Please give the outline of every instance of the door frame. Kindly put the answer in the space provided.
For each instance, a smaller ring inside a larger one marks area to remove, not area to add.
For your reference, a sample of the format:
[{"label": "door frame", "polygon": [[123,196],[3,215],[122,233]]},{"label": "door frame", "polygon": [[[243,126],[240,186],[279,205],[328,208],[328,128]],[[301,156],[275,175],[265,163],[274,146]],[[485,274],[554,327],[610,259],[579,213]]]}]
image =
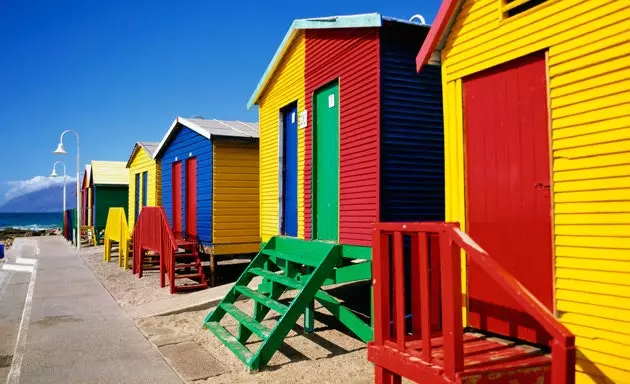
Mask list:
[{"label": "door frame", "polygon": [[[554,162],[553,153],[553,141],[552,134],[553,128],[552,124],[550,86],[549,61],[549,49],[544,49],[546,93],[547,117],[547,137],[549,177],[550,220],[552,281],[552,310],[555,317],[558,317],[556,291],[556,256],[554,194],[555,187],[553,166]],[[463,191],[464,198],[462,210],[466,229],[468,232],[470,227],[468,210],[469,206],[468,194],[469,190],[468,185],[468,166],[466,150],[467,142],[467,130],[465,124],[464,85],[466,78],[477,75],[482,72],[516,61],[521,60],[527,56],[534,55],[544,50],[537,51],[530,52],[498,64],[467,75],[459,79],[457,83],[456,96],[456,111],[459,115],[458,119],[462,132],[460,143],[463,157],[462,162],[462,173],[460,181]],[[470,308],[468,303],[470,277],[468,271],[468,258],[463,250],[462,253],[462,261],[463,275],[465,279],[462,286],[465,291],[464,293],[466,298],[465,303],[466,309],[464,321],[464,325],[469,325]]]},{"label": "door frame", "polygon": [[[278,111],[278,226],[277,230],[279,235],[284,235],[285,233],[284,223],[285,215],[284,204],[285,206],[285,198],[284,194],[286,175],[284,171],[286,160],[284,148],[286,139],[286,129],[284,121],[286,111],[291,110],[294,105],[295,107],[296,119],[296,135],[298,139],[296,143],[297,147],[299,143],[299,134],[297,125],[298,113],[298,100],[295,100],[282,106]],[[297,193],[300,194],[300,187],[296,179],[297,185]],[[299,167],[299,153],[298,155],[298,169]],[[299,221],[296,226],[299,228]],[[296,173],[299,171],[296,167]]]},{"label": "door frame", "polygon": [[311,229],[311,239],[317,240],[317,173],[318,169],[317,164],[317,146],[316,133],[317,109],[316,96],[318,92],[325,88],[332,86],[336,83],[338,91],[337,99],[338,109],[338,121],[339,141],[338,160],[337,165],[339,178],[337,194],[338,200],[338,216],[339,222],[337,230],[337,242],[339,242],[341,230],[340,216],[341,206],[340,202],[341,190],[341,77],[337,77],[320,85],[314,89],[311,95],[312,114],[311,141]]}]

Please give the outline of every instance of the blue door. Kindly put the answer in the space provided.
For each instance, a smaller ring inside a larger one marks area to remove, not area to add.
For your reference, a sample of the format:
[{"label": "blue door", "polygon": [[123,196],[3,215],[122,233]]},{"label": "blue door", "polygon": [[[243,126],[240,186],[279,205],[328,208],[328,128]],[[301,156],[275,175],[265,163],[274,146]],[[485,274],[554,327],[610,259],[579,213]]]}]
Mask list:
[{"label": "blue door", "polygon": [[297,130],[297,104],[293,103],[282,110],[283,122],[283,176],[283,187],[282,224],[281,233],[288,236],[297,236],[297,207],[298,187],[297,178],[298,162],[297,143],[298,139]]}]

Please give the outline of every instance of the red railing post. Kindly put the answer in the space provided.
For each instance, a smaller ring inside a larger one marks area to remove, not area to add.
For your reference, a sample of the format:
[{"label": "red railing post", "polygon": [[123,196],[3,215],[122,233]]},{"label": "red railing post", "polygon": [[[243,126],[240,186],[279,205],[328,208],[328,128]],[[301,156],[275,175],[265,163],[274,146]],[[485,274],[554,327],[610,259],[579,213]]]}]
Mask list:
[{"label": "red railing post", "polygon": [[419,271],[413,271],[414,275],[419,272],[420,278],[420,287],[419,287],[421,307],[421,323],[422,351],[423,357],[428,364],[432,362],[431,353],[431,294],[430,289],[429,266],[428,239],[427,233],[419,233],[417,241],[419,250],[419,261],[420,267]]},{"label": "red railing post", "polygon": [[567,345],[563,345],[556,339],[553,341],[551,357],[551,363],[552,383],[575,384],[575,374],[576,352],[574,344],[574,337],[572,338],[567,338]]},{"label": "red railing post", "polygon": [[463,370],[463,340],[462,309],[461,298],[462,294],[461,285],[461,267],[460,252],[448,234],[443,230],[440,234],[442,297],[442,316],[444,347],[444,374],[450,380],[455,382],[457,373]]},{"label": "red railing post", "polygon": [[394,331],[396,335],[396,340],[399,350],[403,352],[405,351],[405,337],[406,333],[405,310],[405,293],[404,286],[405,280],[404,271],[403,248],[404,250],[403,239],[403,234],[398,231],[394,233],[393,251],[394,265],[393,277],[394,283],[394,293],[395,297],[394,302]]}]

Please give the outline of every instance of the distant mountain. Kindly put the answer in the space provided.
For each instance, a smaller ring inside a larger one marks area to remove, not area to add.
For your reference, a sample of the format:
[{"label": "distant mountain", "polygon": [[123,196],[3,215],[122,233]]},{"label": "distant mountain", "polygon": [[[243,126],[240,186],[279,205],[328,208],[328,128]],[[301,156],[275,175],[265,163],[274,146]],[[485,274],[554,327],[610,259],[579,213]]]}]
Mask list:
[{"label": "distant mountain", "polygon": [[[3,213],[58,212],[62,210],[63,185],[55,185],[44,189],[39,190],[18,196],[6,202],[0,206],[0,212]],[[66,209],[76,208],[76,197],[75,193],[76,187],[72,184],[68,184],[66,194]]]}]

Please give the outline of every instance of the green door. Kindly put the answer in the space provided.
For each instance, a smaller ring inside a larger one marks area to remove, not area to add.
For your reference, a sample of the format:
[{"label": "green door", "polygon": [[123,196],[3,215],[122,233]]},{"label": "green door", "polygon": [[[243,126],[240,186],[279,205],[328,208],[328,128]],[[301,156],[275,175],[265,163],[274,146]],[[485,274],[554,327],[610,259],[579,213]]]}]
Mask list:
[{"label": "green door", "polygon": [[315,115],[313,132],[315,145],[314,152],[315,157],[314,164],[315,168],[313,176],[314,206],[313,210],[314,214],[315,238],[322,240],[338,240],[339,224],[339,157],[340,143],[339,120],[339,84],[335,82],[316,91],[314,98]]}]

